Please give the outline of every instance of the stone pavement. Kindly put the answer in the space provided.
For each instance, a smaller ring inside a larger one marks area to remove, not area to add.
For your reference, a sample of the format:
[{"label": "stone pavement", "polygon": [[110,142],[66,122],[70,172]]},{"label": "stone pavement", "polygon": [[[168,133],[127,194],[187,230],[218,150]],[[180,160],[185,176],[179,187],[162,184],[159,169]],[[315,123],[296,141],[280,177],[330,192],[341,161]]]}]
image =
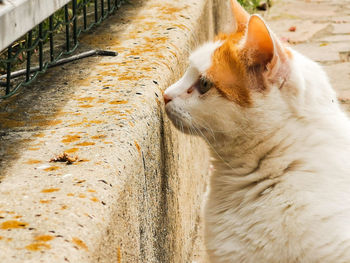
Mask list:
[{"label": "stone pavement", "polygon": [[320,63],[324,68],[328,74],[332,84],[336,91],[341,102],[350,110],[350,0],[275,0],[271,8],[262,14],[265,18],[272,29],[283,41],[288,43],[296,50],[308,57]]}]

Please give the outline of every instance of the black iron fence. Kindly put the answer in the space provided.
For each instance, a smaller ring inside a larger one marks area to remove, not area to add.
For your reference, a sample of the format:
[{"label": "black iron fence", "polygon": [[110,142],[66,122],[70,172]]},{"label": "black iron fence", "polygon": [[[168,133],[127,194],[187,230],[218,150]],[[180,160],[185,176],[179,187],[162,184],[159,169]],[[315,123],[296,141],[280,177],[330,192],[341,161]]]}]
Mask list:
[{"label": "black iron fence", "polygon": [[9,97],[16,93],[20,88],[30,85],[36,78],[39,74],[43,73],[50,67],[55,66],[88,56],[97,55],[106,55],[115,56],[117,52],[98,50],[93,50],[76,55],[73,55],[79,44],[78,38],[82,32],[86,32],[103,21],[117,10],[124,1],[122,0],[72,0],[72,1],[46,19],[28,32],[21,38],[14,42],[4,50],[0,52],[0,99],[4,99]]}]

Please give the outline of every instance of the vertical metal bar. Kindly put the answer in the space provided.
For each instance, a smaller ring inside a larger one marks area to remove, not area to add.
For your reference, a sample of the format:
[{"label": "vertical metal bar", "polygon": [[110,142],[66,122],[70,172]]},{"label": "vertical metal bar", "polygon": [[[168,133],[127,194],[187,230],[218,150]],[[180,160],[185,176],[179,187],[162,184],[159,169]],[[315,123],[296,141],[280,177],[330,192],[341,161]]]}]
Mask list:
[{"label": "vertical metal bar", "polygon": [[29,81],[30,79],[30,74],[31,58],[31,51],[29,50],[32,46],[32,31],[31,29],[28,33],[27,38],[27,56],[26,73],[26,81]]},{"label": "vertical metal bar", "polygon": [[49,29],[50,33],[49,31],[50,47],[50,61],[53,62],[54,60],[54,50],[53,33],[53,16],[52,14],[49,18]]},{"label": "vertical metal bar", "polygon": [[69,34],[70,36],[69,32],[69,28],[70,24],[69,23],[69,18],[68,5],[69,4],[65,5],[64,10],[65,8],[65,15],[66,31],[66,49],[68,53],[70,50],[70,45]]},{"label": "vertical metal bar", "polygon": [[87,28],[87,7],[86,9],[87,2],[84,0],[83,5],[83,16],[84,30],[88,29]]},{"label": "vertical metal bar", "polygon": [[95,21],[97,24],[98,20],[98,5],[97,0],[94,0],[95,15]]},{"label": "vertical metal bar", "polygon": [[6,84],[6,88],[5,93],[7,96],[10,92],[10,86],[11,70],[11,63],[10,61],[12,57],[12,46],[11,44],[8,48],[8,53],[7,60],[8,58],[9,62],[7,62],[7,71]]},{"label": "vertical metal bar", "polygon": [[103,19],[104,15],[104,0],[101,0],[101,16]]},{"label": "vertical metal bar", "polygon": [[111,4],[110,0],[107,0],[107,5],[109,14],[111,11]]},{"label": "vertical metal bar", "polygon": [[42,40],[43,36],[43,26],[41,22],[39,25],[39,70],[42,71],[43,67],[43,38]]},{"label": "vertical metal bar", "polygon": [[74,45],[78,44],[77,43],[77,11],[76,13],[77,9],[77,0],[73,0],[72,2],[73,16],[73,37]]}]

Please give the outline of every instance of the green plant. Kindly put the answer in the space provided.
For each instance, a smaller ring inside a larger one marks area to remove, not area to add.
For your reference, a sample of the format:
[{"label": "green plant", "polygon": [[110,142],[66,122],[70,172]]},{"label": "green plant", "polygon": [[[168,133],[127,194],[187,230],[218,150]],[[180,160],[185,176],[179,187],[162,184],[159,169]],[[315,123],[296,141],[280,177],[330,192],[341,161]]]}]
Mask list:
[{"label": "green plant", "polygon": [[253,10],[256,9],[259,4],[260,4],[261,0],[238,0],[239,3],[243,6],[249,10]]}]

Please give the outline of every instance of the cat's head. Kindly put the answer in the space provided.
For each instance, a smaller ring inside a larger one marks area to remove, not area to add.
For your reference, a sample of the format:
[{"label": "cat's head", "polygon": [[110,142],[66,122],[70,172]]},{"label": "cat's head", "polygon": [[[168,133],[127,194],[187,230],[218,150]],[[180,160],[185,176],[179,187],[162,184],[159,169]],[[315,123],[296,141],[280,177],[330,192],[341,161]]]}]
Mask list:
[{"label": "cat's head", "polygon": [[229,34],[219,34],[214,41],[204,45],[192,53],[189,59],[189,66],[182,78],[168,88],[164,93],[167,114],[177,128],[185,132],[193,132],[201,135],[216,132],[238,132],[248,127],[253,118],[260,119],[269,108],[285,107],[273,97],[279,96],[279,91],[284,84],[290,73],[290,61],[293,55],[278,40],[268,27],[260,16],[256,15],[251,16],[240,6],[236,0],[231,0],[232,9],[236,24],[236,32]]}]

